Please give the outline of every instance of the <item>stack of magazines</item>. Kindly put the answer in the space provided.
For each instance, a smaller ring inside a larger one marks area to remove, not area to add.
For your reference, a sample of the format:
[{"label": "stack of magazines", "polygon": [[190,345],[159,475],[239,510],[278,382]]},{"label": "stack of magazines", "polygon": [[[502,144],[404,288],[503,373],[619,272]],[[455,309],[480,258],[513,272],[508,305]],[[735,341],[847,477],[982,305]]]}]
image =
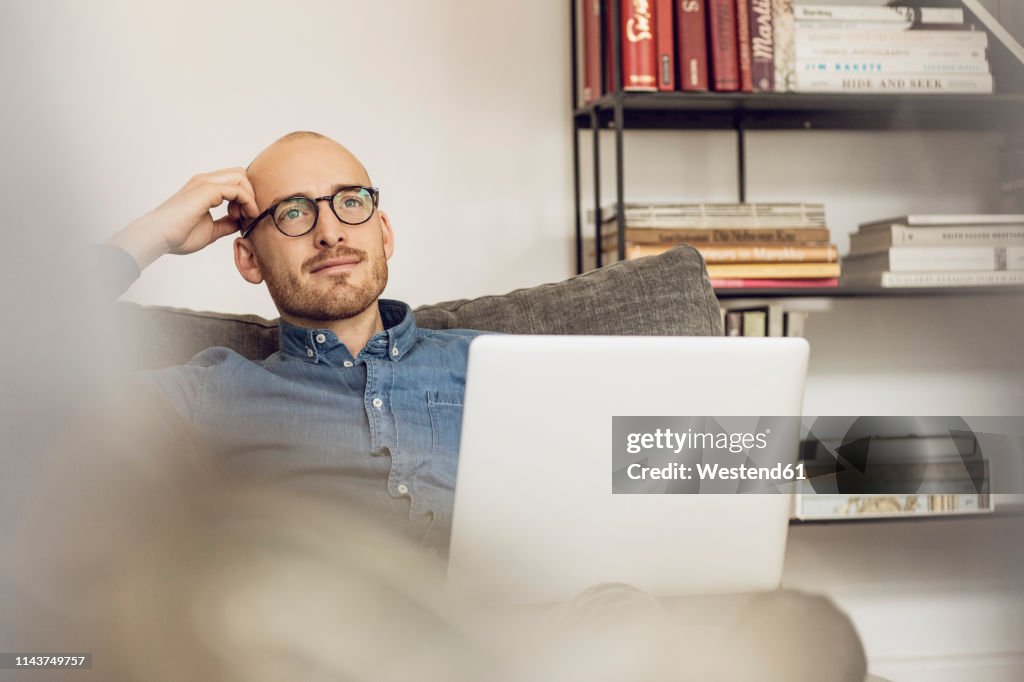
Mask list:
[{"label": "stack of magazines", "polygon": [[858,231],[850,237],[850,254],[843,261],[843,287],[951,287],[1024,285],[1024,214],[982,214],[977,215],[909,215],[861,224]]},{"label": "stack of magazines", "polygon": [[[815,203],[626,203],[625,208],[625,224],[626,259],[632,259],[659,254],[680,244],[691,244],[704,258],[713,286],[720,288],[754,288],[833,287],[838,285],[839,267],[837,249],[831,242],[823,205]],[[617,222],[614,210],[605,210],[601,230],[604,262],[612,262],[617,254]]]}]

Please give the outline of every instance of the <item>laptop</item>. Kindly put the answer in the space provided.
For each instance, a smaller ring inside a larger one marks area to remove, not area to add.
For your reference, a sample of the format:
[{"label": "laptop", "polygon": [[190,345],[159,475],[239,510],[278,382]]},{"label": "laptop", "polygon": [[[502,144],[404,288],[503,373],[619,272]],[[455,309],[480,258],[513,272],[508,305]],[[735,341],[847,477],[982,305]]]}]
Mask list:
[{"label": "laptop", "polygon": [[[509,606],[562,602],[600,583],[625,583],[660,597],[771,590],[780,585],[791,504],[789,494],[612,494],[612,416],[779,415],[800,416],[809,350],[806,340],[793,338],[635,337],[488,335],[475,338],[470,348],[448,570],[448,589],[461,596]],[[794,431],[790,448],[795,462],[799,445]]]}]

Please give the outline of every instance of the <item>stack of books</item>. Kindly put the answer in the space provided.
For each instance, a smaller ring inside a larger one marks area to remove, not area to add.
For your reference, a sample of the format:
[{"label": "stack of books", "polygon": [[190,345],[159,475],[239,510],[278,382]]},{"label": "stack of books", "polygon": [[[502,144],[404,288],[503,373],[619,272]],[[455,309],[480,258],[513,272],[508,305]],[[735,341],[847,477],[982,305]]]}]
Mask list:
[{"label": "stack of books", "polygon": [[846,5],[795,5],[793,18],[792,49],[780,66],[785,73],[783,81],[799,92],[944,93],[993,93],[993,81],[986,55],[988,34],[965,25],[963,8],[945,7],[885,7]]},{"label": "stack of books", "polygon": [[[626,259],[632,259],[659,254],[682,243],[693,245],[704,258],[713,287],[721,288],[837,287],[840,268],[837,249],[831,242],[823,205],[812,203],[673,203],[625,204],[626,234]],[[604,262],[613,262],[618,252],[615,210],[603,211],[602,240]]]},{"label": "stack of books", "polygon": [[862,224],[850,238],[850,254],[843,261],[843,287],[947,287],[1024,285],[1024,214],[981,214],[977,215],[910,215]]},{"label": "stack of books", "polygon": [[[948,431],[944,434],[870,438],[867,442],[843,446],[842,441],[806,441],[802,443],[800,459],[808,480],[800,482],[794,500],[794,518],[816,520],[939,514],[973,514],[993,511],[989,467],[973,434],[952,434]],[[860,461],[847,462],[842,453],[852,447]],[[843,459],[837,473],[837,449]]]},{"label": "stack of books", "polygon": [[727,303],[720,308],[723,326],[726,336],[767,337],[806,337],[805,328],[807,315],[805,311],[784,310],[781,303],[772,303],[756,305]]}]

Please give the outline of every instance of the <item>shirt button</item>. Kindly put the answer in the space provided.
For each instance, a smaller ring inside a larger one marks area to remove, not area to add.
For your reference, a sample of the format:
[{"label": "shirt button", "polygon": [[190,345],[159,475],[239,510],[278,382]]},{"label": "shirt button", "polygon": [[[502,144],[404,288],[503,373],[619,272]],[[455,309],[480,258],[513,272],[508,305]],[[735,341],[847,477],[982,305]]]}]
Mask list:
[{"label": "shirt button", "polygon": [[383,401],[379,398],[375,398],[372,402],[372,405],[376,408],[380,409],[383,405]]},{"label": "shirt button", "polygon": [[353,366],[353,362],[347,360],[343,362],[343,366],[347,368],[349,368]]},{"label": "shirt button", "polygon": [[315,339],[318,344],[323,344],[326,340],[326,336],[322,333],[320,333],[316,335]]},{"label": "shirt button", "polygon": [[307,348],[307,355],[309,358],[313,358],[315,354],[312,348]]},{"label": "shirt button", "polygon": [[404,495],[408,494],[409,490],[408,486],[407,485],[403,483],[404,484],[399,484],[397,487],[399,494]]},{"label": "shirt button", "polygon": [[397,347],[392,347],[391,354],[393,356],[397,356],[399,353],[399,351]]}]

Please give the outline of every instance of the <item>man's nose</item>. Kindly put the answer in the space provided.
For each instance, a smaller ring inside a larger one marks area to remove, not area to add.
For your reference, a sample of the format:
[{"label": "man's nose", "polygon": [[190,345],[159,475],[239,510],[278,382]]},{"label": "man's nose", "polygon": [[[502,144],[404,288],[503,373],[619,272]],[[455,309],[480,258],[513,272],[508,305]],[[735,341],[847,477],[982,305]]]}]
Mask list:
[{"label": "man's nose", "polygon": [[330,207],[325,204],[321,206],[315,231],[315,238],[317,246],[323,248],[332,248],[338,244],[348,241],[348,231],[351,226],[347,225],[339,220],[334,214]]}]

